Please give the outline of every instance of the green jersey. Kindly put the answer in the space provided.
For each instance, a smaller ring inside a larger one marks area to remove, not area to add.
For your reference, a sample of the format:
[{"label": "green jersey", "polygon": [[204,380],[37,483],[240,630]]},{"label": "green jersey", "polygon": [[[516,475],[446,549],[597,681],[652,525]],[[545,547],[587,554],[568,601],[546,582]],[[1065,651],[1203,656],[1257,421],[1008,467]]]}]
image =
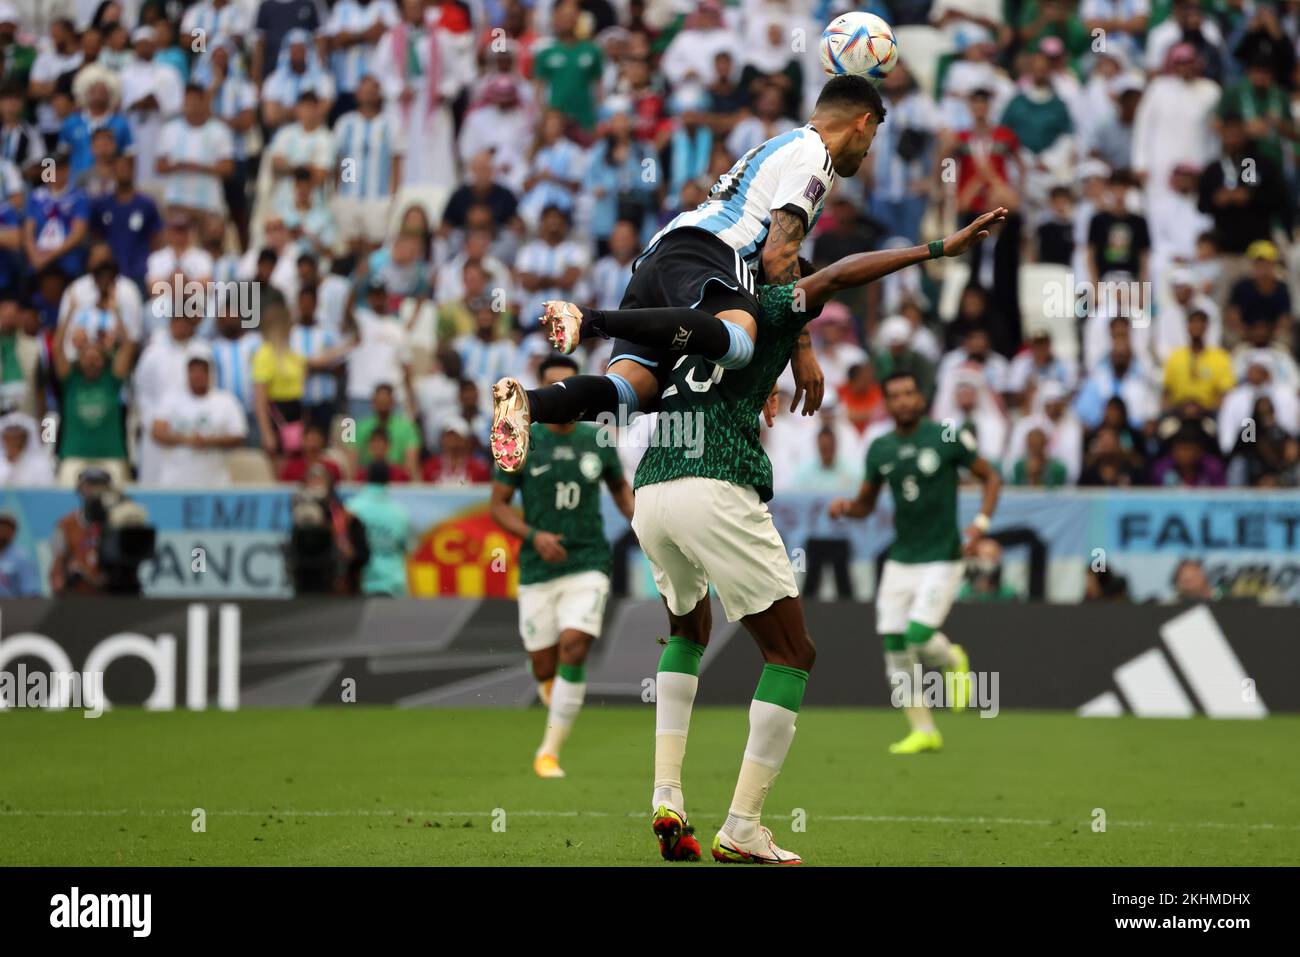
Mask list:
[{"label": "green jersey", "polygon": [[599,429],[592,423],[579,423],[571,433],[555,433],[541,423],[530,428],[530,449],[525,467],[514,474],[496,470],[496,480],[520,489],[525,522],[534,529],[560,535],[568,557],[561,563],[546,563],[529,541],[521,544],[519,584],[527,585],[585,571],[611,572],[612,552],[605,534],[600,503],[600,484],[623,473],[615,448],[598,443]]},{"label": "green jersey", "polygon": [[754,488],[765,503],[772,497],[772,466],[759,438],[759,416],[775,382],[785,367],[804,326],[813,317],[797,306],[794,283],[759,287],[760,314],[753,358],[744,368],[727,370],[702,357],[689,354],[679,359],[660,398],[658,424],[635,476],[635,488],[686,477],[703,477]]},{"label": "green jersey", "polygon": [[893,500],[896,537],[889,551],[889,559],[903,563],[917,563],[958,560],[961,556],[961,537],[957,522],[958,468],[968,466],[977,458],[976,441],[968,431],[958,431],[950,435],[945,427],[927,418],[921,418],[912,434],[903,437],[892,431],[874,440],[866,453],[866,479],[873,483],[888,482]]}]

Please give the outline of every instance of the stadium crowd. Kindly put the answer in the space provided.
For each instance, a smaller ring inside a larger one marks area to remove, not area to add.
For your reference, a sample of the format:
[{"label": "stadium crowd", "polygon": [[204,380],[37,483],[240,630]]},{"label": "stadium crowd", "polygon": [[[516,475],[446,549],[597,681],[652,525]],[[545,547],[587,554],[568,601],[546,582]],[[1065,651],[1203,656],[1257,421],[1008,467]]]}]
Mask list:
[{"label": "stadium crowd", "polygon": [[[72,485],[89,465],[152,486],[365,478],[371,462],[387,462],[390,482],[488,483],[489,386],[505,373],[531,384],[548,347],[535,322],[547,298],[615,308],[643,242],[674,213],[701,203],[715,178],[762,140],[802,122],[824,79],[816,56],[821,27],[846,5],[828,0],[401,0],[0,0],[0,486]],[[981,451],[1017,486],[1288,486],[1300,478],[1300,371],[1291,305],[1299,3],[1246,0],[877,0],[868,6],[897,29],[902,62],[882,84],[889,113],[860,176],[838,183],[804,250],[819,267],[850,253],[931,239],[997,204],[1013,210],[1004,232],[970,257],[907,271],[827,306],[812,327],[828,398],[819,417],[782,416],[765,434],[781,489],[845,491],[857,486],[869,440],[889,426],[878,382],[893,371],[911,370],[932,400],[932,416],[974,431]],[[603,371],[609,344],[596,342],[578,353],[585,371]]]}]

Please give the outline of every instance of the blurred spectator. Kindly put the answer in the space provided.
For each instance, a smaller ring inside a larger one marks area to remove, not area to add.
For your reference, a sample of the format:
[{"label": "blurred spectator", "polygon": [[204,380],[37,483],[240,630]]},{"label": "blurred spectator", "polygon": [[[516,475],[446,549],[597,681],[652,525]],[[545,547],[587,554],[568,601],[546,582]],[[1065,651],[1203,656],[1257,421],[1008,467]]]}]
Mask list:
[{"label": "blurred spectator", "polygon": [[1241,115],[1230,114],[1222,117],[1218,128],[1223,150],[1221,156],[1202,157],[1199,164],[1203,167],[1199,182],[1199,209],[1213,218],[1215,242],[1225,257],[1223,281],[1229,286],[1249,268],[1249,248],[1256,242],[1269,239],[1275,222],[1289,232],[1293,224],[1293,213],[1281,172],[1265,157],[1256,153]]},{"label": "blurred spectator", "polygon": [[55,267],[66,277],[80,276],[85,264],[84,242],[88,234],[90,206],[88,196],[71,184],[71,170],[66,147],[60,146],[51,157],[53,177],[49,185],[34,189],[28,199],[24,238],[24,252],[32,271],[39,272],[49,266]]},{"label": "blurred spectator", "polygon": [[285,34],[283,46],[274,69],[266,77],[262,84],[260,101],[264,123],[270,128],[278,128],[289,122],[298,105],[308,98],[327,113],[334,101],[336,92],[332,77],[321,63],[312,35],[308,30],[297,27]]},{"label": "blurred spectator", "polygon": [[186,86],[183,101],[182,115],[166,123],[158,139],[156,169],[163,182],[163,201],[170,211],[183,212],[201,221],[204,216],[219,216],[225,211],[223,181],[234,173],[234,145],[230,131],[223,122],[211,116],[208,95],[200,85]]},{"label": "blurred spectator", "polygon": [[659,199],[658,155],[650,144],[635,139],[633,124],[634,115],[631,100],[625,97],[611,97],[602,112],[605,134],[593,146],[589,154],[585,190],[593,199],[591,230],[598,256],[609,252],[610,238],[618,221],[627,221],[635,225],[637,239],[648,238]]},{"label": "blurred spectator", "polygon": [[354,314],[357,331],[357,346],[347,357],[347,412],[354,420],[360,421],[373,413],[372,399],[379,385],[392,386],[394,377],[399,376],[405,381],[407,369],[401,357],[406,345],[406,331],[399,317],[387,311],[387,295],[384,287],[371,276],[358,295],[364,297]]},{"label": "blurred spectator", "polygon": [[1002,548],[995,538],[984,536],[975,543],[974,554],[967,560],[965,575],[956,600],[966,602],[1006,602],[1019,600],[1019,596],[1015,589],[1003,581]]},{"label": "blurred spectator", "polygon": [[393,481],[407,481],[418,472],[418,461],[421,442],[419,432],[413,420],[397,410],[394,390],[391,385],[381,384],[374,390],[372,403],[373,413],[359,421],[356,426],[355,457],[356,467],[353,471],[362,472],[372,463],[374,452],[369,439],[376,431],[384,435],[385,443],[383,460],[401,469],[401,477],[394,476]]},{"label": "blurred spectator", "polygon": [[470,425],[460,416],[453,416],[444,420],[437,453],[426,460],[421,471],[423,481],[439,485],[461,486],[473,484],[485,484],[491,480],[491,469],[487,461],[475,452],[475,445]]},{"label": "blurred spectator", "polygon": [[41,437],[36,420],[30,416],[20,412],[10,412],[0,417],[0,487],[39,487],[52,485],[55,477],[52,458]]},{"label": "blurred spectator", "polygon": [[[334,129],[333,153],[339,160],[338,186],[333,208],[340,231],[340,240],[349,245],[353,254],[361,258],[383,244],[393,200],[400,182],[405,145],[401,131],[389,113],[383,112],[382,91],[376,77],[368,74],[360,78],[355,93],[356,109],[341,115]],[[347,5],[358,11],[356,15],[365,17],[365,10],[383,9],[384,2],[362,6],[354,0],[346,1],[334,10],[336,16]],[[443,216],[450,215],[451,200]]]},{"label": "blurred spectator", "polygon": [[276,477],[283,482],[300,482],[305,480],[312,469],[323,469],[334,483],[343,479],[342,471],[338,463],[326,455],[327,434],[324,428],[314,423],[308,423],[303,430],[300,447],[296,452],[288,454],[283,458]]},{"label": "blurred spectator", "polygon": [[1278,250],[1271,241],[1257,240],[1246,249],[1246,257],[1250,262],[1250,273],[1232,286],[1226,314],[1227,325],[1234,335],[1255,342],[1249,331],[1258,324],[1265,326],[1268,340],[1282,336],[1289,340],[1291,334],[1292,306],[1289,290],[1278,276]]},{"label": "blurred spectator", "polygon": [[1019,419],[1012,429],[1003,460],[1013,464],[1026,454],[1028,434],[1035,429],[1041,429],[1048,438],[1048,452],[1065,466],[1068,479],[1071,483],[1078,481],[1082,466],[1084,427],[1069,401],[1069,393],[1057,382],[1048,380],[1036,388],[1030,413]]},{"label": "blurred spectator", "polygon": [[1167,273],[1171,295],[1160,301],[1157,313],[1153,345],[1157,359],[1166,362],[1174,350],[1189,343],[1189,316],[1194,311],[1202,313],[1205,318],[1204,341],[1206,346],[1213,348],[1223,345],[1223,326],[1219,308],[1211,296],[1197,290],[1195,272],[1187,266],[1177,266]]},{"label": "blurred spectator", "polygon": [[162,222],[155,200],[135,189],[136,162],[130,155],[117,156],[113,163],[114,183],[112,191],[95,198],[91,205],[90,221],[93,232],[107,242],[122,275],[136,284],[141,291],[145,289],[148,260],[162,229]]},{"label": "blurred spectator", "polygon": [[158,48],[155,28],[141,26],[132,35],[133,56],[121,71],[122,104],[129,126],[137,164],[137,178],[143,186],[152,187],[158,179],[157,154],[164,127],[181,113],[185,94],[183,79],[170,64],[161,61],[155,54]]},{"label": "blurred spectator", "polygon": [[38,382],[42,360],[42,349],[39,340],[23,331],[20,303],[14,294],[7,290],[0,290],[0,415],[16,411],[35,418],[44,412],[43,394]]},{"label": "blurred spectator", "polygon": [[79,500],[79,506],[58,520],[50,542],[50,563],[49,578],[51,591],[56,596],[68,594],[100,594],[106,584],[106,575],[99,562],[99,550],[102,528],[107,516],[99,503],[112,486],[110,476],[101,469],[89,468],[78,476],[76,490]]},{"label": "blurred spectator", "polygon": [[1046,217],[1039,223],[1036,233],[1037,261],[1069,266],[1074,256],[1074,217],[1073,194],[1068,186],[1056,185],[1049,192],[1049,206]]},{"label": "blurred spectator", "polygon": [[888,121],[880,126],[869,157],[874,187],[871,197],[871,212],[876,219],[889,225],[891,235],[903,237],[913,243],[919,242],[921,220],[925,212],[931,184],[929,175],[939,117],[932,99],[920,89],[904,64],[900,63],[885,79],[882,85]]},{"label": "blurred spectator", "polygon": [[151,437],[161,448],[157,481],[159,485],[175,487],[220,487],[230,483],[224,451],[244,445],[248,424],[244,412],[232,394],[213,386],[211,349],[200,345],[190,347],[186,354],[186,384],[168,395],[150,427]]},{"label": "blurred spectator", "polygon": [[1106,568],[1098,568],[1090,566],[1086,576],[1084,600],[1090,602],[1097,601],[1123,603],[1129,602],[1128,583],[1125,577]]},{"label": "blurred spectator", "polygon": [[1174,590],[1173,603],[1183,602],[1192,603],[1219,600],[1222,596],[1221,590],[1212,586],[1207,576],[1202,562],[1192,558],[1187,558],[1180,561],[1174,570],[1171,583]]},{"label": "blurred spectator", "polygon": [[1173,351],[1164,368],[1164,399],[1167,404],[1179,404],[1193,402],[1211,413],[1217,410],[1223,398],[1235,383],[1230,355],[1224,349],[1207,345],[1205,339],[1209,320],[1203,311],[1195,310],[1187,316],[1188,344]]},{"label": "blurred spectator", "polygon": [[977,441],[979,455],[997,467],[1006,451],[1008,424],[1000,399],[993,392],[979,369],[971,366],[963,366],[954,370],[942,381],[934,399],[932,414],[948,431],[949,440],[956,440],[956,433],[966,433]]},{"label": "blurred spectator", "polygon": [[42,591],[38,571],[35,563],[23,547],[16,542],[19,524],[17,517],[12,511],[0,511],[0,598],[40,597]]},{"label": "blurred spectator", "polygon": [[460,137],[460,157],[470,172],[470,182],[459,187],[453,194],[445,214],[454,217],[451,224],[461,226],[465,199],[456,200],[468,188],[475,189],[482,196],[486,183],[500,182],[491,203],[498,224],[503,224],[514,212],[517,193],[522,192],[529,168],[527,153],[519,145],[531,142],[533,135],[530,113],[524,108],[516,80],[506,74],[489,77],[482,90],[482,103],[470,109],[465,118]]},{"label": "blurred spectator", "polygon": [[365,486],[348,500],[347,509],[363,524],[370,555],[361,574],[361,593],[370,596],[379,595],[397,597],[407,595],[406,556],[412,535],[411,520],[404,507],[393,500],[387,491],[393,468],[381,460],[372,463],[364,473]]},{"label": "blurred spectator", "polygon": [[1109,353],[1096,364],[1086,378],[1075,400],[1074,407],[1085,426],[1093,428],[1101,421],[1104,404],[1113,396],[1122,397],[1129,412],[1130,422],[1137,429],[1158,410],[1152,370],[1134,349],[1131,323],[1126,318],[1115,318],[1109,322],[1110,340]]},{"label": "blurred spectator", "polygon": [[[66,482],[92,464],[102,467],[101,459],[117,462],[122,474],[126,474],[127,445],[120,399],[135,354],[119,317],[112,316],[110,327],[98,336],[91,336],[83,325],[67,323],[58,330],[51,356],[62,394],[62,418],[60,423],[59,452],[62,461],[61,472]],[[65,335],[74,352],[71,360],[65,348]]]},{"label": "blurred spectator", "polygon": [[[1215,138],[1209,122],[1220,95],[1219,85],[1202,74],[1202,62],[1195,47],[1186,42],[1179,42],[1169,51],[1168,72],[1155,77],[1150,81],[1140,103],[1134,126],[1133,172],[1144,181],[1149,195],[1153,198],[1168,190],[1172,171],[1181,163],[1188,162],[1203,168],[1214,156]],[[1179,0],[1194,5],[1197,0]]]},{"label": "blurred spectator", "polygon": [[577,0],[559,0],[552,9],[551,26],[554,37],[552,42],[538,45],[533,52],[533,76],[541,83],[547,106],[572,119],[584,130],[593,129],[596,120],[595,85],[601,75],[603,62],[600,47],[578,35],[580,6]]},{"label": "blurred spectator", "polygon": [[861,466],[847,461],[840,453],[835,431],[829,428],[822,428],[817,432],[816,447],[816,457],[799,467],[792,482],[792,487],[802,491],[840,494],[857,487],[861,479]]},{"label": "blurred spectator", "polygon": [[928,399],[933,396],[935,385],[935,370],[932,362],[912,345],[915,330],[909,320],[902,316],[891,316],[881,323],[878,339],[883,348],[876,351],[873,361],[876,381],[883,381],[896,372],[904,372],[913,376],[921,393]]},{"label": "blurred spectator", "polygon": [[884,398],[870,361],[864,361],[850,367],[847,371],[846,380],[838,387],[839,409],[850,424],[860,433],[864,433],[870,424],[885,417]]},{"label": "blurred spectator", "polygon": [[832,301],[826,304],[817,318],[810,324],[816,358],[823,372],[828,389],[837,389],[848,380],[850,370],[868,361],[868,354],[854,340],[851,312],[841,303]]},{"label": "blurred spectator", "polygon": [[1159,486],[1209,487],[1220,487],[1227,484],[1223,462],[1207,450],[1203,436],[1197,431],[1185,429],[1176,434],[1170,444],[1168,453],[1153,463],[1151,471],[1152,483]]},{"label": "blurred spectator", "polygon": [[1013,358],[1008,369],[1006,380],[1006,390],[1015,406],[1022,406],[1030,390],[1048,381],[1057,382],[1067,393],[1075,390],[1078,375],[1077,364],[1071,359],[1055,355],[1051,334],[1045,325],[1037,325],[1030,328],[1027,346]]},{"label": "blurred spectator", "polygon": [[1234,486],[1267,487],[1295,487],[1298,479],[1297,467],[1300,462],[1300,444],[1293,433],[1279,425],[1272,401],[1265,395],[1255,401],[1251,416],[1253,427],[1240,429],[1228,466],[1228,483]]},{"label": "blurred spectator", "polygon": [[287,307],[281,302],[273,302],[261,310],[262,342],[252,355],[250,366],[259,441],[264,451],[274,460],[301,452],[305,422],[304,401],[307,373],[307,360],[293,349],[291,342],[291,319]]},{"label": "blurred spectator", "polygon": [[1024,454],[1013,462],[1008,482],[1013,486],[1051,488],[1063,487],[1067,482],[1068,475],[1064,464],[1058,459],[1051,456],[1048,450],[1046,433],[1042,427],[1032,427],[1025,435]]},{"label": "blurred spectator", "polygon": [[1252,418],[1259,398],[1268,398],[1271,408],[1272,420],[1288,434],[1294,436],[1300,433],[1300,403],[1294,384],[1285,386],[1278,383],[1274,375],[1274,361],[1268,350],[1257,350],[1249,354],[1245,362],[1245,372],[1236,385],[1224,398],[1219,411],[1217,426],[1221,451],[1225,456],[1231,454],[1240,439],[1253,441],[1257,434],[1258,423]]}]

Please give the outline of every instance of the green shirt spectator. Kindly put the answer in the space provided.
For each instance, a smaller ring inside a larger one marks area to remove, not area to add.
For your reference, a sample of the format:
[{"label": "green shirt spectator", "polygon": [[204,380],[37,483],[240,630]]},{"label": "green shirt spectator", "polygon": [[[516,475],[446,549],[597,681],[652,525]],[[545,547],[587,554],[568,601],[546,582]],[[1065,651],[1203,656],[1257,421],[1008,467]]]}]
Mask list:
[{"label": "green shirt spectator", "polygon": [[1054,93],[1050,85],[1045,88],[1040,87],[1018,93],[1009,103],[1002,118],[1002,124],[1012,130],[1023,145],[1033,153],[1038,154],[1050,147],[1060,136],[1070,134],[1073,128],[1068,109],[1063,101]]},{"label": "green shirt spectator", "polygon": [[1246,78],[1225,88],[1218,104],[1217,113],[1219,117],[1239,116],[1245,124],[1247,133],[1261,153],[1279,166],[1284,166],[1284,143],[1280,130],[1292,128],[1290,105],[1286,92],[1273,83],[1271,67],[1267,64],[1251,63]]},{"label": "green shirt spectator", "polygon": [[546,88],[547,104],[574,119],[586,130],[593,129],[597,120],[594,87],[603,70],[603,56],[599,47],[590,41],[579,39],[576,33],[578,4],[558,4],[553,13],[554,42],[534,51],[533,74]]},{"label": "green shirt spectator", "polygon": [[1079,15],[1075,4],[1062,0],[1025,0],[1021,8],[1018,26],[1020,39],[1030,49],[1047,37],[1056,37],[1064,44],[1066,52],[1077,70],[1078,59],[1091,52],[1091,36]]},{"label": "green shirt spectator", "polygon": [[1029,457],[1021,457],[1012,465],[1011,485],[1025,487],[1029,486],[1051,488],[1062,487],[1067,484],[1067,471],[1065,465],[1056,458],[1048,458],[1035,469],[1031,469]]},{"label": "green shirt spectator", "polygon": [[122,411],[121,392],[131,367],[133,348],[125,339],[120,320],[115,318],[113,330],[93,340],[81,327],[74,328],[71,337],[75,359],[71,358],[65,344],[69,326],[62,326],[55,338],[51,357],[55,372],[62,384],[63,410],[59,448],[60,458],[126,459],[127,450]]}]

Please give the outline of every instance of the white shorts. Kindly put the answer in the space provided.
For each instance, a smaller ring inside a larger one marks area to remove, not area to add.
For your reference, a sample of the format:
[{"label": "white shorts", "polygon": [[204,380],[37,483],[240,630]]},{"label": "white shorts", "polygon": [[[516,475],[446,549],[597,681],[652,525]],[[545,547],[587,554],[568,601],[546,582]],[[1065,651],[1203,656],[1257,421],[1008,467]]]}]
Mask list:
[{"label": "white shorts", "polygon": [[517,600],[520,618],[520,631],[525,649],[530,653],[556,646],[563,631],[574,630],[595,638],[599,637],[610,586],[609,577],[600,571],[587,571],[559,577],[545,582],[519,586]]},{"label": "white shorts", "polygon": [[880,635],[905,633],[909,620],[932,628],[942,626],[954,602],[963,577],[964,565],[962,561],[940,561],[921,563],[904,563],[887,560],[877,589],[876,604],[876,630]]},{"label": "white shorts", "polygon": [[702,477],[688,477],[642,487],[636,491],[632,525],[641,547],[651,564],[656,584],[673,615],[686,615],[707,595],[710,583],[716,589],[729,622],[763,611],[781,598],[799,596],[789,557],[767,509],[753,488]]},{"label": "white shorts", "polygon": [[333,214],[338,228],[340,240],[345,244],[355,239],[362,239],[372,243],[382,244],[386,236],[391,203],[390,199],[367,199],[337,196],[333,200]]}]

